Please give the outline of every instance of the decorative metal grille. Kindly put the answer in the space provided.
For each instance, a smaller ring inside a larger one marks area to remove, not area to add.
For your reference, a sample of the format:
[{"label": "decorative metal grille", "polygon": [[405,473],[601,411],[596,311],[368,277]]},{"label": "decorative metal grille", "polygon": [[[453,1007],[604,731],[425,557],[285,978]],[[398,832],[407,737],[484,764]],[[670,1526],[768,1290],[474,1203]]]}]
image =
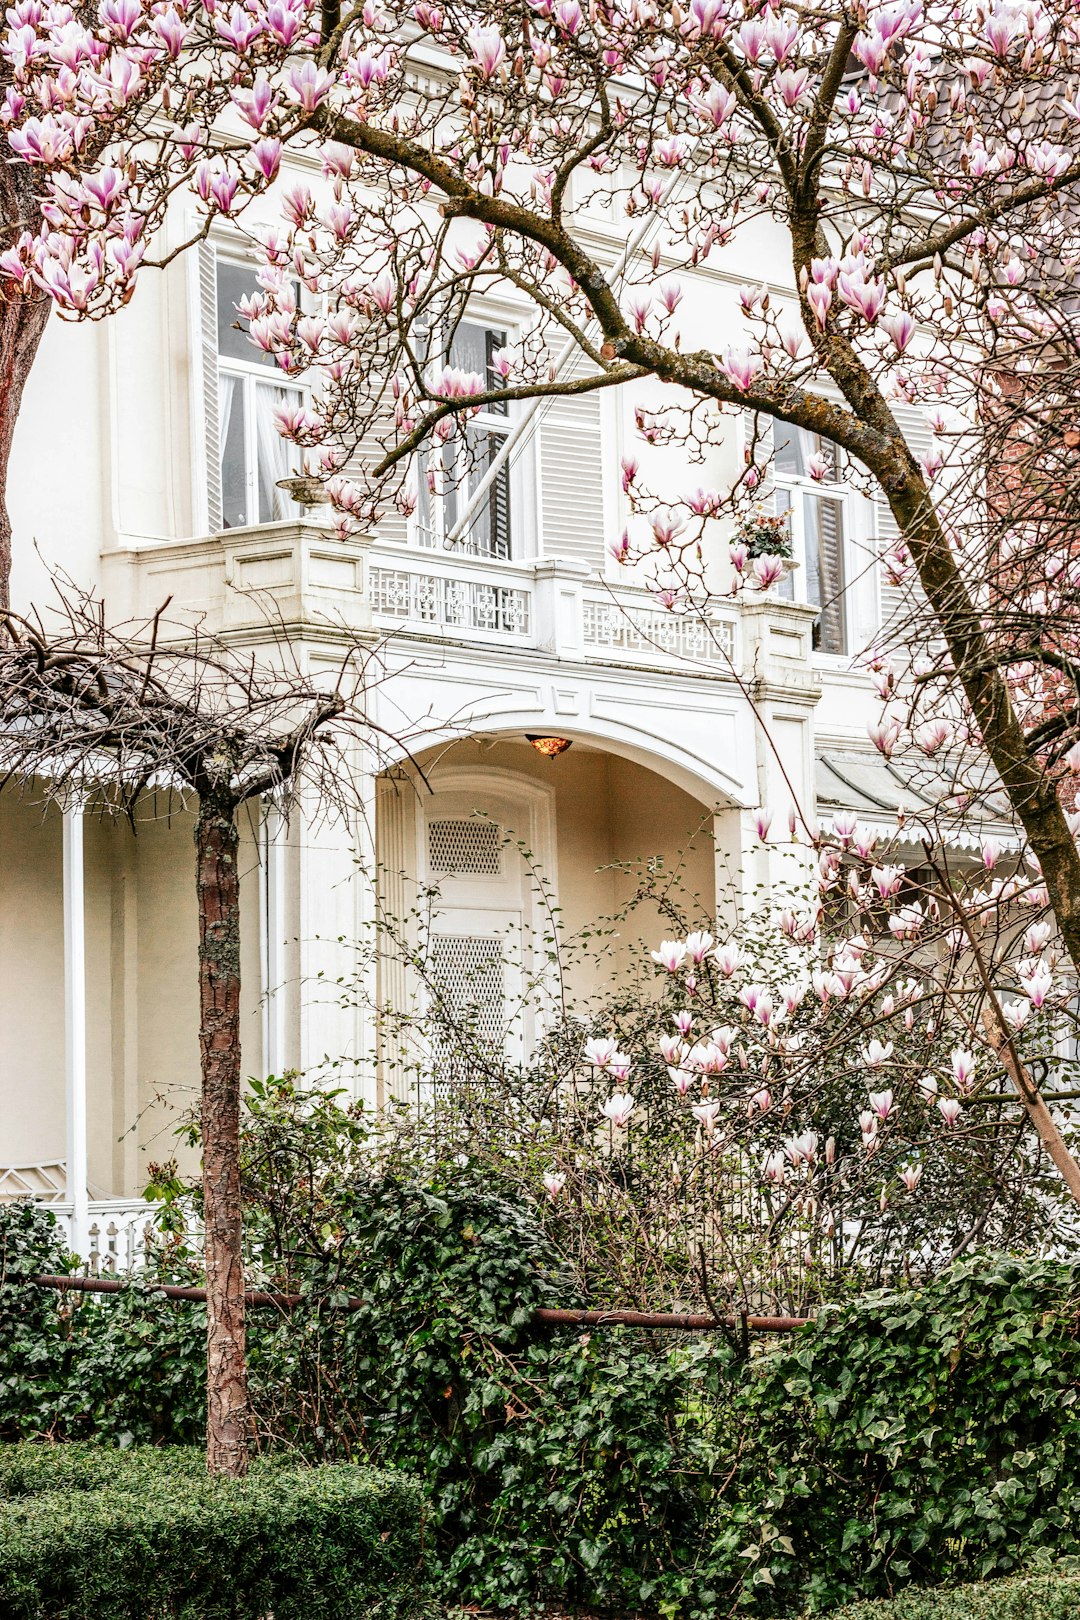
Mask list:
[{"label": "decorative metal grille", "polygon": [[[503,941],[499,936],[437,935],[432,938],[431,967],[432,977],[448,1017],[464,1024],[479,1038],[501,1048],[504,1037],[505,1008]],[[450,1046],[445,1036],[438,1044],[445,1050]]]},{"label": "decorative metal grille", "polygon": [[492,822],[475,819],[446,819],[429,822],[428,827],[428,845],[429,867],[433,874],[455,874],[485,876],[498,876],[500,872],[500,829]]},{"label": "decorative metal grille", "polygon": [[726,664],[734,655],[733,625],[720,620],[703,620],[695,616],[683,616],[664,611],[653,611],[624,607],[616,603],[584,599],[583,604],[583,639],[586,647],[636,657],[670,656]]},{"label": "decorative metal grille", "polygon": [[530,634],[530,593],[523,589],[403,570],[372,567],[369,574],[373,611],[378,614],[421,624],[468,631],[490,631],[524,637]]}]

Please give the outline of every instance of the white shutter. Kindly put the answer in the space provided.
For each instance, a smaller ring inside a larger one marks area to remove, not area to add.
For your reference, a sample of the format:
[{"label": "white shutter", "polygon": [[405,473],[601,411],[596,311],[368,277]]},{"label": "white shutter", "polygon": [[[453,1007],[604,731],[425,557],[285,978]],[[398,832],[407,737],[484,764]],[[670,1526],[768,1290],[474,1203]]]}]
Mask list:
[{"label": "white shutter", "polygon": [[[925,606],[925,598],[916,578],[912,578],[902,586],[891,585],[881,573],[881,626],[886,628]],[[897,408],[894,414],[909,447],[916,459],[928,452],[934,435],[922,411],[912,408]],[[900,537],[899,528],[884,496],[879,493],[875,497],[875,535],[880,556],[890,550]]]},{"label": "white shutter", "polygon": [[[585,561],[593,570],[603,573],[608,537],[605,528],[604,473],[601,416],[601,390],[557,398],[542,411],[539,432],[540,474],[540,517],[539,554],[546,556]],[[566,370],[570,378],[586,375],[594,369],[583,356]]]},{"label": "white shutter", "polygon": [[741,445],[744,466],[748,465],[745,458],[753,446],[755,461],[763,473],[763,481],[758,491],[762,504],[768,508],[772,503],[774,492],[773,465],[774,435],[774,419],[766,413],[744,408],[741,415],[742,438]]},{"label": "white shutter", "polygon": [[218,366],[216,251],[212,242],[204,240],[197,245],[197,295],[198,299],[201,438],[201,467],[196,470],[204,492],[206,530],[216,534],[223,526]]},{"label": "white shutter", "polygon": [[[346,477],[353,479],[360,489],[366,491],[370,486],[370,473],[398,437],[394,424],[393,402],[388,389],[384,387],[376,407],[372,412],[367,431],[353,449],[343,470]],[[390,475],[386,500],[380,501],[375,528],[375,538],[390,542],[404,543],[408,536],[408,522],[392,495],[404,484],[421,476],[414,467],[406,478],[395,472]]]}]

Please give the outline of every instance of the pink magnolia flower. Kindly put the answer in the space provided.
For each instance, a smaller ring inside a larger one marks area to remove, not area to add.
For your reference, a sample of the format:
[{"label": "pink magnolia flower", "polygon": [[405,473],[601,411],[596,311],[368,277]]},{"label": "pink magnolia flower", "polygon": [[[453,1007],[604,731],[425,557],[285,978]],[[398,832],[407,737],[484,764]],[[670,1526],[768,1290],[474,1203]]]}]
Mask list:
[{"label": "pink magnolia flower", "polygon": [[670,508],[662,507],[650,517],[650,524],[656,544],[664,548],[669,547],[685,528],[685,519]]},{"label": "pink magnolia flower", "polygon": [[812,1165],[816,1158],[819,1140],[817,1133],[809,1130],[786,1141],[784,1145],[785,1154],[794,1168],[803,1162]]},{"label": "pink magnolia flower", "polygon": [[189,33],[189,27],[181,18],[174,6],[170,5],[166,10],[153,18],[151,22],[151,27],[161,41],[171,59],[176,60],[179,56]]},{"label": "pink magnolia flower", "polygon": [[773,86],[789,109],[793,109],[806,93],[809,80],[809,71],[806,67],[798,69],[786,69],[776,76]]},{"label": "pink magnolia flower", "polygon": [[962,1113],[962,1105],[956,1098],[940,1097],[937,1103],[938,1108],[947,1127],[954,1129]]},{"label": "pink magnolia flower", "polygon": [[895,1045],[890,1041],[883,1043],[875,1038],[870,1040],[863,1053],[864,1060],[869,1067],[878,1068],[882,1066],[891,1058]]},{"label": "pink magnolia flower", "polygon": [[1040,964],[1032,973],[1022,977],[1021,982],[1033,1008],[1038,1011],[1045,1003],[1053,988],[1054,983],[1052,974]]},{"label": "pink magnolia flower", "polygon": [[763,843],[768,842],[773,818],[771,811],[760,809],[754,813],[754,826],[757,837]]},{"label": "pink magnolia flower", "polygon": [[669,973],[677,973],[682,966],[687,953],[685,944],[681,941],[665,940],[660,943],[659,949],[651,953],[653,961]]},{"label": "pink magnolia flower", "polygon": [[899,353],[904,353],[915,332],[915,322],[912,316],[905,311],[900,311],[883,317],[880,323],[890,338]]},{"label": "pink magnolia flower", "polygon": [[705,1098],[700,1102],[693,1105],[691,1110],[701,1126],[703,1133],[706,1137],[711,1137],[714,1132],[717,1118],[720,1112],[721,1104],[717,1099]]},{"label": "pink magnolia flower", "polygon": [[768,590],[782,578],[786,570],[784,560],[775,555],[767,554],[754,558],[752,566],[752,583],[763,592]]},{"label": "pink magnolia flower", "polygon": [[686,953],[694,963],[700,965],[713,947],[715,943],[713,936],[707,931],[693,931],[687,935],[685,943]]},{"label": "pink magnolia flower", "polygon": [[484,79],[490,79],[498,70],[506,56],[506,44],[498,28],[478,26],[471,29],[468,36],[468,41],[474,64]]},{"label": "pink magnolia flower", "polygon": [[889,1117],[894,1105],[894,1094],[892,1089],[886,1089],[880,1092],[869,1092],[869,1100],[874,1114],[883,1122]]},{"label": "pink magnolia flower", "polygon": [[720,84],[714,81],[709,87],[705,94],[697,99],[695,106],[707,123],[711,123],[714,129],[719,129],[726,122],[737,107],[737,97]]},{"label": "pink magnolia flower", "polygon": [[214,24],[216,33],[228,45],[241,54],[245,54],[254,42],[264,31],[264,24],[238,5],[233,5],[228,15],[217,14]]},{"label": "pink magnolia flower", "polygon": [[899,1173],[899,1178],[908,1192],[913,1192],[921,1177],[923,1172],[921,1164],[912,1164],[904,1167]]},{"label": "pink magnolia flower", "polygon": [[748,1101],[748,1107],[752,1113],[755,1109],[763,1114],[768,1112],[772,1104],[772,1099],[770,1091],[763,1087],[753,1092]]},{"label": "pink magnolia flower", "polygon": [[809,284],[806,290],[806,297],[814,313],[817,324],[823,331],[825,327],[829,308],[832,302],[832,292],[827,283],[815,281]]},{"label": "pink magnolia flower", "polygon": [[584,1061],[601,1070],[606,1070],[619,1053],[618,1042],[613,1036],[587,1039],[584,1049]]},{"label": "pink magnolia flower", "polygon": [[334,75],[318,66],[310,59],[289,69],[285,76],[285,91],[291,100],[295,100],[306,114],[314,111],[325,99],[334,83]]},{"label": "pink magnolia flower", "polygon": [[867,725],[867,733],[876,748],[886,759],[891,758],[900,736],[900,724],[894,720],[887,719]]},{"label": "pink magnolia flower", "polygon": [[613,1127],[622,1128],[626,1126],[636,1105],[633,1096],[621,1091],[615,1091],[600,1107],[600,1111],[608,1120]]},{"label": "pink magnolia flower", "polygon": [[888,865],[880,867],[871,867],[871,878],[876,887],[882,899],[887,899],[896,894],[902,886],[904,874],[904,870],[901,866]]},{"label": "pink magnolia flower", "polygon": [[775,1151],[768,1154],[764,1162],[762,1172],[765,1180],[774,1185],[781,1185],[787,1180],[787,1163],[783,1151]]},{"label": "pink magnolia flower", "polygon": [[681,1035],[685,1036],[689,1034],[693,1026],[694,1016],[692,1012],[687,1009],[683,1009],[672,1016],[677,1028]]},{"label": "pink magnolia flower", "polygon": [[681,284],[676,280],[669,280],[660,284],[656,291],[656,299],[669,316],[673,314],[683,297],[683,290]]},{"label": "pink magnolia flower", "polygon": [[562,1192],[566,1181],[565,1173],[549,1172],[544,1173],[542,1180],[547,1198],[554,1203]]},{"label": "pink magnolia flower", "polygon": [[952,728],[947,720],[937,719],[923,725],[916,734],[916,742],[925,753],[932,755],[952,739]]},{"label": "pink magnolia flower", "polygon": [[873,324],[880,312],[885,296],[885,285],[873,279],[866,281],[861,272],[847,274],[842,271],[838,278],[838,291],[842,301],[857,313],[869,324]]},{"label": "pink magnolia flower", "polygon": [[714,959],[721,973],[726,977],[730,978],[734,973],[739,965],[741,958],[740,947],[732,941],[718,947],[714,954]]},{"label": "pink magnolia flower", "polygon": [[763,369],[764,362],[760,353],[743,349],[727,348],[720,363],[720,370],[739,391],[747,392]]}]

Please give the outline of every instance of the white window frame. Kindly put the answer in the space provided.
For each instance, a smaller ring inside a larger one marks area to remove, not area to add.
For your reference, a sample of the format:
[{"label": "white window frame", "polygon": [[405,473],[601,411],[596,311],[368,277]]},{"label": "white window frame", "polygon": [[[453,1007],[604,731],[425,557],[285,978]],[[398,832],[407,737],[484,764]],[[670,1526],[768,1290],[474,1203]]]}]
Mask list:
[{"label": "white window frame", "polygon": [[[432,458],[443,459],[444,447],[431,440],[415,457],[416,507],[409,524],[408,539],[410,544],[425,549],[444,549],[458,518],[447,514],[454,501],[449,490],[431,495],[427,488],[427,470]],[[532,554],[532,537],[527,531],[526,516],[530,508],[527,469],[521,452],[509,457],[508,476],[509,543],[507,556],[479,549],[466,532],[450,549],[461,554],[493,562],[518,562]],[[502,337],[502,346],[510,346],[517,336],[513,320],[501,311],[482,307],[469,309],[459,322]],[[504,439],[512,432],[517,416],[517,401],[508,401],[506,414],[485,410],[458,419],[459,424],[481,432],[494,433]],[[460,509],[468,502],[467,494]]]},{"label": "white window frame", "polygon": [[[778,427],[773,424],[774,450],[772,476],[775,510],[781,510],[774,497],[781,489],[789,496],[788,519],[793,559],[799,565],[787,577],[790,587],[787,598],[809,606],[804,497],[838,503],[841,529],[839,544],[841,579],[839,600],[836,605],[840,618],[843,646],[840,650],[814,647],[815,656],[843,661],[851,659],[853,647],[851,615],[853,503],[850,488],[842,478],[845,453],[839,446],[831,445],[837,476],[831,479],[815,480],[807,476],[781,471],[775,458],[775,435]],[[810,434],[808,430],[782,424],[782,429],[798,434],[808,440],[812,437],[820,442],[820,436]],[[807,450],[807,454],[815,454],[815,445]]]},{"label": "white window frame", "polygon": [[[214,322],[216,357],[216,373],[214,395],[218,417],[215,437],[221,470],[222,528],[244,528],[299,520],[302,508],[283,492],[279,491],[284,509],[280,516],[265,519],[259,516],[258,437],[255,404],[258,384],[287,390],[296,394],[301,406],[311,397],[311,385],[290,378],[278,367],[271,367],[253,357],[251,362],[223,355],[217,342],[217,277],[219,268],[224,264],[245,271],[250,270],[254,281],[256,267],[254,261],[236,253],[224,252],[219,249],[215,252],[214,303]],[[228,525],[225,520],[224,447],[221,380],[224,375],[233,379],[239,384],[244,411],[247,519],[241,524]]]}]

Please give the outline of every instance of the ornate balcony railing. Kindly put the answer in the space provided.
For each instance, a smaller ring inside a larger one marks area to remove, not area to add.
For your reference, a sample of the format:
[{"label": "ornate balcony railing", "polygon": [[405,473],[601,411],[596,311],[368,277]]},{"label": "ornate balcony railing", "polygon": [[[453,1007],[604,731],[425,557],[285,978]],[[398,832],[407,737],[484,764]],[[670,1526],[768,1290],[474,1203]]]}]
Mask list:
[{"label": "ornate balcony railing", "polygon": [[582,598],[582,639],[586,654],[601,654],[632,662],[695,663],[730,667],[735,657],[735,617],[680,613],[650,606],[639,605],[622,594],[601,596],[587,591]]},{"label": "ornate balcony railing", "polygon": [[377,621],[391,619],[402,625],[429,633],[433,631],[457,632],[484,637],[493,634],[527,643],[531,630],[532,611],[531,590],[522,586],[503,584],[493,580],[432,571],[426,568],[398,566],[392,567],[372,563],[368,577],[372,611]]}]

